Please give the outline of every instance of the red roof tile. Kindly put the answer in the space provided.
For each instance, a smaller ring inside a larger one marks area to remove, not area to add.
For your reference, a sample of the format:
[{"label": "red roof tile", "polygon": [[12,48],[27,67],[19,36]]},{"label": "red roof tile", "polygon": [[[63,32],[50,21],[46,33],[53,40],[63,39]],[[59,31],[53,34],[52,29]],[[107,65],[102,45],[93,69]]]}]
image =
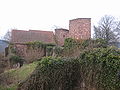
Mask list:
[{"label": "red roof tile", "polygon": [[40,41],[46,43],[55,43],[54,39],[54,35],[52,31],[47,31],[33,30],[26,31],[24,30],[12,30],[12,38],[11,42],[14,43],[24,43],[34,41]]}]

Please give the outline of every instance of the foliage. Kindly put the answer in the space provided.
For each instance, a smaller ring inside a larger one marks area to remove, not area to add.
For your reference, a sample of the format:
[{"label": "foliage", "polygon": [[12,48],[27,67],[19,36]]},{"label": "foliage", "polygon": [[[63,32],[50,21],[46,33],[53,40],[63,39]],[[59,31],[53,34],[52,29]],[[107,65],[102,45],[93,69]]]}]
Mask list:
[{"label": "foliage", "polygon": [[12,43],[11,45],[10,43],[9,48],[11,51],[11,53],[16,54],[17,52],[16,47],[15,49]]},{"label": "foliage", "polygon": [[74,90],[72,89],[76,86],[78,79],[79,81],[80,76],[79,72],[80,72],[78,67],[80,67],[78,61],[76,60],[68,59],[70,60],[66,59],[57,58],[45,57],[47,58],[43,58],[32,75],[27,80],[23,82],[19,85],[19,89],[17,90],[22,90],[20,89],[27,90],[59,90],[61,87],[61,90]]},{"label": "foliage", "polygon": [[4,57],[4,54],[2,53],[0,53],[0,74],[4,72],[4,71],[8,66],[8,58]]},{"label": "foliage", "polygon": [[51,56],[53,52],[53,46],[47,46],[46,48],[47,56]]},{"label": "foliage", "polygon": [[9,70],[4,72],[5,73],[0,74],[0,90],[16,90],[18,83],[22,81],[26,78],[33,72],[39,61],[32,63],[28,65],[24,65],[23,67]]},{"label": "foliage", "polygon": [[66,40],[65,38],[64,50],[63,48],[62,56],[75,57],[79,56],[80,54],[81,53],[85,50],[90,50],[94,48],[97,48],[101,47],[106,48],[107,46],[107,44],[105,40],[103,39],[98,39],[94,40],[90,39],[85,40],[79,39],[75,39],[67,38]]},{"label": "foliage", "polygon": [[17,85],[12,85],[14,86],[6,87],[0,86],[0,90],[16,90],[17,89]]},{"label": "foliage", "polygon": [[51,56],[53,52],[53,48],[55,45],[51,43],[46,44],[38,41],[34,41],[36,42],[30,42],[26,43],[26,44],[29,50],[30,48],[34,49],[38,49],[41,48],[45,49],[47,54],[49,55],[47,56]]},{"label": "foliage", "polygon": [[54,51],[56,55],[57,56],[61,56],[61,55],[63,51],[63,47],[57,46],[54,48]]},{"label": "foliage", "polygon": [[53,52],[53,50],[55,46],[54,44],[49,43],[44,45],[46,45],[46,50],[47,56],[52,56]]},{"label": "foliage", "polygon": [[42,48],[40,47],[45,48],[46,45],[41,42],[37,41],[33,41],[35,42],[27,42],[26,44],[28,47],[29,49],[30,47],[34,49],[37,48]]},{"label": "foliage", "polygon": [[[70,57],[77,56],[78,53],[79,55],[80,48],[78,48],[82,45],[80,45],[82,40],[79,42],[78,40],[70,38],[66,38],[64,42],[64,46],[63,53],[61,54],[64,58],[64,55],[66,57]],[[73,54],[74,54],[74,55],[73,56]]]},{"label": "foliage", "polygon": [[74,47],[75,47],[76,43],[76,40],[71,38],[66,38],[64,42],[64,45],[65,49],[70,49]]},{"label": "foliage", "polygon": [[[118,48],[109,47],[107,48],[94,48],[90,50],[87,50],[81,53],[81,55],[77,58],[56,58],[46,57],[41,60],[36,69],[28,79],[19,84],[19,88],[18,90],[59,90],[59,89],[64,90],[74,90],[75,87],[77,87],[77,84],[80,86],[81,83],[85,83],[85,87],[88,89],[93,87],[97,89],[95,90],[119,90],[120,88],[120,80],[118,74],[119,71],[120,73],[120,50],[116,49]],[[79,85],[78,83],[79,82]]]},{"label": "foliage", "polygon": [[107,46],[107,42],[103,39],[97,39],[95,40],[94,40],[97,48],[101,48],[100,47],[106,48]]},{"label": "foliage", "polygon": [[20,67],[24,65],[23,64],[25,60],[21,58],[21,57],[16,55],[12,55],[11,57],[10,55],[9,61],[10,59],[10,64],[13,65],[19,63],[20,65]]},{"label": "foliage", "polygon": [[[84,80],[85,82],[86,80],[86,86],[94,86],[98,89],[96,90],[119,90],[120,88],[120,80],[118,74],[118,73],[120,70],[120,50],[116,49],[118,48],[113,48],[112,47],[108,48],[96,48],[92,50],[86,51],[80,55],[79,60],[80,58],[81,66],[81,75]],[[102,88],[104,89],[101,89]]]},{"label": "foliage", "polygon": [[66,39],[65,40],[64,48],[65,50],[68,49],[73,49],[78,48],[82,49],[89,48],[104,47],[107,47],[107,44],[105,40],[103,39],[98,39],[94,40],[90,39],[84,40],[80,39],[80,40],[68,38]]},{"label": "foliage", "polygon": [[33,49],[38,48],[46,48],[48,46],[56,46],[54,44],[50,43],[46,44],[39,41],[35,41],[33,42],[28,42],[25,44],[29,46],[27,47],[32,47]]},{"label": "foliage", "polygon": [[44,45],[49,46],[55,47],[54,46],[56,45],[52,43],[48,43]]}]

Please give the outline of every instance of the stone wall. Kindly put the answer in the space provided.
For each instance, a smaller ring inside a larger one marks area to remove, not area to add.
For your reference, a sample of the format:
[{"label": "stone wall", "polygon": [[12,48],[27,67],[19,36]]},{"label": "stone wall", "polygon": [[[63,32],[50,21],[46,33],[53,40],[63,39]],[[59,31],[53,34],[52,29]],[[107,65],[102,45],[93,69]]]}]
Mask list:
[{"label": "stone wall", "polygon": [[77,18],[79,19],[74,19],[69,21],[69,30],[60,28],[61,29],[55,29],[55,37],[58,45],[63,46],[64,44],[65,37],[66,38],[81,39],[87,39],[91,38],[91,19],[89,18]]},{"label": "stone wall", "polygon": [[91,38],[91,19],[89,18],[77,18],[79,19],[74,19],[69,21],[69,37],[77,39],[87,39]]},{"label": "stone wall", "polygon": [[55,35],[52,31],[48,31],[32,30],[27,31],[21,30],[12,30],[12,37],[11,42],[14,43],[24,43],[29,42],[40,41],[44,43],[53,43],[61,46],[65,44],[64,43],[65,38],[69,38],[67,37],[78,39],[87,39],[91,38],[91,19],[89,18],[78,18],[76,19],[70,20],[69,23],[69,30],[61,28],[57,29],[55,29]]},{"label": "stone wall", "polygon": [[44,55],[45,57],[45,49],[41,47],[37,48],[39,47],[30,47],[26,44],[13,44],[11,48],[10,46],[9,53],[9,57],[11,54],[15,54],[22,57],[25,61],[25,63],[30,63],[34,61],[35,60],[42,58]]},{"label": "stone wall", "polygon": [[69,30],[65,29],[55,29],[55,38],[57,45],[61,45],[60,46],[64,45],[64,41],[66,37],[67,39],[69,32]]}]

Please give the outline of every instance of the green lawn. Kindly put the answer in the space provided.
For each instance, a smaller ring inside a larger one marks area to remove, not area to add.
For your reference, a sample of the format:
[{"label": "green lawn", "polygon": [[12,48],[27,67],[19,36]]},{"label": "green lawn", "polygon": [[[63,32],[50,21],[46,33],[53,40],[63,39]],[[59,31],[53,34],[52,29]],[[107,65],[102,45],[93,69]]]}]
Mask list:
[{"label": "green lawn", "polygon": [[20,68],[13,69],[3,72],[5,73],[0,74],[0,77],[3,77],[1,78],[5,80],[4,83],[7,82],[11,83],[7,85],[0,85],[0,90],[16,90],[18,83],[23,80],[27,77],[33,72],[39,61],[32,63],[27,65],[27,64]]}]

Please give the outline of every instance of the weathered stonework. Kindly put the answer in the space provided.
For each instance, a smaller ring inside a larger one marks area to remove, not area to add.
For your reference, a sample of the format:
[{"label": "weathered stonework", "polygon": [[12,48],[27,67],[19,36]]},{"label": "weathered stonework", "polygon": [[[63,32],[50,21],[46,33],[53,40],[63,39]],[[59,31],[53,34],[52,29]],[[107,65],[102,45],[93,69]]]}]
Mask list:
[{"label": "weathered stonework", "polygon": [[48,31],[32,30],[27,31],[21,30],[12,30],[12,38],[11,43],[13,43],[15,48],[16,48],[18,55],[26,59],[28,63],[29,62],[33,62],[31,60],[43,57],[45,54],[45,50],[43,48],[35,49],[37,50],[29,49],[28,51],[27,45],[25,43],[29,42],[40,41],[44,43],[49,43],[56,44],[60,46],[63,46],[64,45],[64,41],[66,38],[83,39],[87,39],[91,38],[91,19],[89,18],[77,18],[79,19],[74,19],[69,21],[69,30],[61,28],[59,29],[55,29],[55,33],[51,32],[53,31]]},{"label": "weathered stonework", "polygon": [[59,29],[55,29],[55,38],[57,45],[61,45],[60,46],[64,45],[64,42],[65,38],[68,38],[69,30],[65,29],[61,29],[63,28]]},{"label": "weathered stonework", "polygon": [[55,29],[55,39],[57,44],[61,46],[64,45],[64,40],[67,38],[82,39],[87,39],[91,38],[91,19],[89,18],[77,18],[79,19],[74,19],[69,21],[69,30],[65,29],[60,28],[62,29]]},{"label": "weathered stonework", "polygon": [[15,52],[10,51],[13,49],[10,49],[9,51],[9,55],[14,54],[15,54],[23,58],[25,61],[24,63],[30,63],[34,61],[35,60],[42,58],[44,56],[45,56],[46,53],[44,48],[40,47],[39,48],[37,47],[32,48],[34,47],[30,47],[26,44],[22,44],[18,43],[20,44],[16,43],[18,44],[14,44],[13,43],[12,48],[14,48]]},{"label": "weathered stonework", "polygon": [[64,43],[65,38],[69,38],[70,36],[70,38],[79,39],[87,39],[91,38],[91,18],[79,18],[71,20],[69,22],[69,30],[61,28],[59,29],[55,29],[55,35],[52,31],[48,31],[32,30],[27,31],[21,30],[13,30],[12,33],[12,38],[11,42],[14,43],[23,43],[36,41],[40,41],[44,43],[53,43],[61,46],[65,44]]},{"label": "weathered stonework", "polygon": [[69,37],[77,39],[87,39],[91,38],[91,19],[89,18],[80,18],[76,19],[70,20],[69,25]]}]

